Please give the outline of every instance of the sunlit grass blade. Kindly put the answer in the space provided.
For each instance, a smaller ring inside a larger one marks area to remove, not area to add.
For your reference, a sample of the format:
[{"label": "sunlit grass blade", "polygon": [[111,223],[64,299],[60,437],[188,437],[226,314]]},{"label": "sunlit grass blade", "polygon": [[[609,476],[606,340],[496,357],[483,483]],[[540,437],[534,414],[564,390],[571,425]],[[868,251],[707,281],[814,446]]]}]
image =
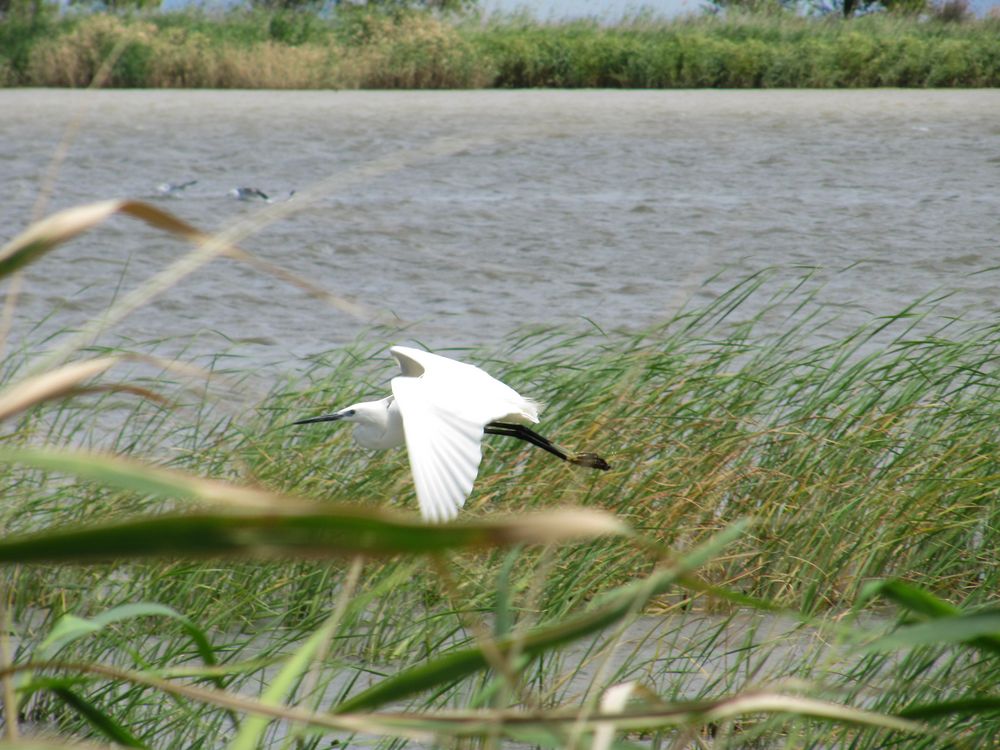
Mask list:
[{"label": "sunlit grass blade", "polygon": [[343,507],[273,509],[268,512],[239,511],[166,515],[86,528],[57,529],[0,541],[0,563],[54,562],[71,563],[163,557],[174,558],[196,558],[233,556],[267,558],[302,557],[319,558],[350,555],[386,556],[400,554],[433,554],[452,549],[481,549],[522,544],[549,544],[627,533],[627,527],[610,515],[586,509],[568,509],[530,514],[514,519],[486,522],[429,526],[394,515]]},{"label": "sunlit grass blade", "polygon": [[966,643],[972,643],[984,637],[995,639],[1000,636],[1000,612],[993,611],[936,618],[930,621],[915,625],[902,627],[892,633],[864,646],[861,650],[865,652],[884,652],[924,645]]},{"label": "sunlit grass blade", "polygon": [[[596,632],[619,620],[629,612],[641,608],[653,597],[667,589],[685,574],[705,563],[745,531],[747,523],[738,522],[687,554],[673,566],[653,573],[646,579],[625,585],[605,595],[593,611],[569,617],[556,624],[541,626],[521,635],[513,635],[498,639],[494,646],[499,653],[505,654],[515,647],[523,654],[529,657],[554,649]],[[348,713],[372,709],[431,688],[449,684],[490,666],[490,662],[482,648],[473,647],[454,650],[423,664],[406,669],[341,703],[333,709],[335,713]]]},{"label": "sunlit grass blade", "polygon": [[80,638],[97,633],[110,625],[126,620],[142,617],[165,617],[178,622],[189,635],[204,663],[210,667],[217,663],[214,650],[205,632],[189,619],[170,607],[152,602],[138,602],[115,607],[91,618],[82,618],[72,615],[66,615],[58,621],[49,634],[40,644],[34,656],[39,659],[53,658],[63,648]]},{"label": "sunlit grass blade", "polygon": [[200,238],[201,233],[191,225],[156,207],[144,202],[125,200],[108,200],[62,210],[33,224],[6,244],[0,251],[0,279],[37,260],[48,252],[119,213],[132,216],[156,227],[187,238]]},{"label": "sunlit grass blade", "polygon": [[[262,702],[279,705],[283,697],[290,692],[296,682],[301,679],[316,653],[329,638],[338,622],[331,620],[315,631],[296,651],[287,661],[284,666],[270,682],[261,698]],[[252,750],[258,746],[270,721],[265,717],[251,716],[244,720],[232,742],[227,746],[227,750]]]},{"label": "sunlit grass blade", "polygon": [[[601,695],[600,704],[600,712],[606,714],[616,714],[624,711],[632,695],[641,689],[639,683],[632,681],[611,686]],[[615,722],[599,723],[594,732],[591,750],[610,750],[615,736]]]},{"label": "sunlit grass blade", "polygon": [[863,602],[876,595],[880,595],[893,601],[911,611],[929,617],[946,617],[962,614],[962,609],[934,595],[922,588],[897,579],[883,581],[875,581],[867,584],[858,598]]},{"label": "sunlit grass blade", "polygon": [[895,602],[910,611],[933,619],[921,625],[906,627],[865,647],[869,652],[923,644],[965,642],[1000,656],[1000,613],[995,611],[967,612],[920,587],[898,580],[872,582],[866,587],[860,598],[864,601],[875,595],[881,595]]}]

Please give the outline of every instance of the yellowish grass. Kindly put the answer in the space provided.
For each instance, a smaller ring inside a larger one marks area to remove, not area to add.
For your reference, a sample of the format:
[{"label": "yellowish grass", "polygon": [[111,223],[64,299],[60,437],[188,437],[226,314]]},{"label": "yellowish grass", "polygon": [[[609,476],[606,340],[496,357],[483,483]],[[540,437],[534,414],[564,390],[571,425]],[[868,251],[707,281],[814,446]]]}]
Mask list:
[{"label": "yellowish grass", "polygon": [[[476,55],[475,46],[452,25],[430,15],[415,14],[405,22],[375,15],[366,23],[363,38],[293,45],[269,40],[220,42],[199,31],[174,27],[160,28],[148,23],[98,14],[81,20],[71,32],[39,42],[31,51],[28,66],[29,82],[37,85],[87,87],[110,54],[122,55],[108,84],[113,85],[140,85],[157,88],[268,88],[272,89],[367,88],[476,88],[489,85],[495,74],[492,64]],[[0,67],[0,83],[13,72]]]},{"label": "yellowish grass", "polygon": [[115,49],[130,43],[149,44],[158,32],[152,24],[134,21],[127,22],[115,16],[107,15],[94,15],[81,22],[77,27],[67,34],[42,40],[31,51],[28,64],[28,80],[50,86],[67,87],[85,87],[89,85],[107,58]]}]

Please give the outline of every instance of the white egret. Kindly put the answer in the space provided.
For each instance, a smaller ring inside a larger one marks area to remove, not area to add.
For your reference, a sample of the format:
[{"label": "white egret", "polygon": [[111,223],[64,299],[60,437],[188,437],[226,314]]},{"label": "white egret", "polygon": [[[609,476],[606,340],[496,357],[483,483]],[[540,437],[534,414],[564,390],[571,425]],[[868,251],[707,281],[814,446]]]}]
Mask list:
[{"label": "white egret", "polygon": [[355,422],[353,439],[363,447],[380,450],[406,445],[421,513],[425,519],[439,523],[454,518],[471,492],[482,459],[481,443],[484,433],[515,437],[533,444],[573,464],[604,470],[610,468],[606,461],[593,453],[575,453],[560,447],[526,426],[538,422],[540,404],[519,394],[478,367],[410,347],[394,346],[389,349],[403,373],[391,380],[392,395],[377,401],[357,403],[333,413],[293,422],[298,425],[334,421]]}]

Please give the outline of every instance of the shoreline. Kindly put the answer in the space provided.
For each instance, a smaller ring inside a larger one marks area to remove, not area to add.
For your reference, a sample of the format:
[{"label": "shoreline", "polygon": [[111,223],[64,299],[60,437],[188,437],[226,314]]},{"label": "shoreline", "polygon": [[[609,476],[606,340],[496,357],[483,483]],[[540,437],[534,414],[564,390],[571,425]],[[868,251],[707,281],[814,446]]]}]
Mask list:
[{"label": "shoreline", "polygon": [[[220,89],[408,89],[611,88],[615,89],[758,88],[832,89],[851,88],[991,88],[1000,86],[1000,19],[988,18],[955,23],[885,15],[852,19],[808,18],[786,15],[747,15],[723,19],[707,16],[669,20],[629,21],[611,27],[590,22],[543,23],[512,19],[490,22],[418,12],[383,14],[368,11],[336,14],[328,19],[300,12],[239,12],[216,16],[188,11],[132,16],[99,13],[28,20],[7,17],[0,24],[0,87],[215,88]],[[99,80],[102,67],[111,70]]]}]

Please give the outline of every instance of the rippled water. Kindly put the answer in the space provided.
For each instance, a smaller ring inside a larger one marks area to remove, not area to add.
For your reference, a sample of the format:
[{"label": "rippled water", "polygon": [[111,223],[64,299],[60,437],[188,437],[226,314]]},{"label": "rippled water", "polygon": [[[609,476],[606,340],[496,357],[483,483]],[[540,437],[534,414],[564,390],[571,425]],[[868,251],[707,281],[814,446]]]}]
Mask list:
[{"label": "rippled water", "polygon": [[[5,185],[0,238],[7,239],[26,225],[60,141],[74,120],[80,124],[58,169],[48,210],[116,196],[148,199],[205,229],[223,228],[262,209],[227,195],[234,186],[254,186],[279,197],[295,189],[301,210],[247,239],[245,248],[322,286],[398,317],[409,329],[400,335],[432,346],[490,344],[521,325],[541,323],[637,328],[663,319],[685,304],[702,304],[754,271],[773,268],[772,290],[812,269],[819,299],[839,311],[841,319],[820,335],[832,336],[876,315],[895,313],[921,295],[952,290],[939,314],[994,318],[1000,309],[1000,248],[1000,91],[680,91],[286,92],[0,90],[0,163]],[[233,349],[250,364],[289,363],[356,337],[367,324],[321,304],[284,282],[232,262],[218,260],[129,318],[101,341],[184,338],[194,354]],[[14,317],[13,340],[40,340],[42,332],[77,326],[187,250],[183,243],[133,221],[117,218],[31,267]],[[301,201],[303,190],[364,164],[377,174]],[[173,198],[156,194],[158,183],[197,179],[197,183]]]}]

